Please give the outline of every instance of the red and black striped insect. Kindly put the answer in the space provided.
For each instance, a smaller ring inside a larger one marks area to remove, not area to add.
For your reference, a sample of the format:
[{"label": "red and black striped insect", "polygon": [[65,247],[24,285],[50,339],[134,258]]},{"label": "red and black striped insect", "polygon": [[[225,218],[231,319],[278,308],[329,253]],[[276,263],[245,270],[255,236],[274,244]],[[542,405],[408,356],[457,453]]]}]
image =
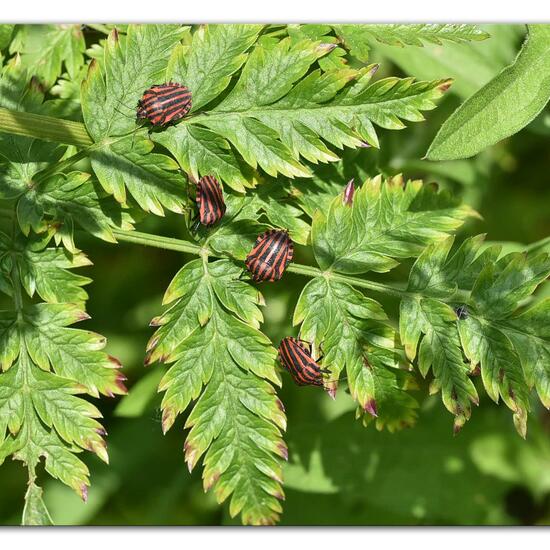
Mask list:
[{"label": "red and black striped insect", "polygon": [[195,232],[198,229],[199,223],[208,227],[216,223],[222,218],[226,211],[226,206],[224,201],[222,189],[220,184],[216,178],[212,176],[202,176],[197,184],[196,201],[198,208],[197,220],[192,230]]},{"label": "red and black striped insect", "polygon": [[303,386],[305,385],[324,386],[323,374],[329,374],[330,370],[322,368],[313,358],[310,349],[306,348],[306,343],[293,337],[284,337],[281,342],[278,349],[279,353],[279,359],[284,368],[288,370],[296,384]]},{"label": "red and black striped insect", "polygon": [[282,275],[288,264],[293,258],[294,249],[293,244],[286,230],[269,230],[258,237],[253,248],[246,258],[245,264],[252,277],[255,282],[268,281],[272,282],[281,279]]},{"label": "red and black striped insect", "polygon": [[177,83],[170,82],[160,85],[155,85],[145,91],[138,103],[137,114],[137,120],[147,120],[154,126],[165,126],[182,118],[190,111],[192,104],[191,92],[187,87]]}]

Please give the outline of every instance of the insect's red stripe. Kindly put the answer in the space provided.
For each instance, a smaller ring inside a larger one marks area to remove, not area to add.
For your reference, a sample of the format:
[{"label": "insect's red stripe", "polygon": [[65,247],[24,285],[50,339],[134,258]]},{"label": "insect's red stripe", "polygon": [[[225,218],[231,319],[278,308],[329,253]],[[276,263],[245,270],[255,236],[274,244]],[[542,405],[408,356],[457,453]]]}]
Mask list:
[{"label": "insect's red stripe", "polygon": [[286,266],[290,260],[289,255],[289,249],[292,245],[292,244],[285,233],[283,243],[281,247],[281,252],[275,259],[273,265],[273,269],[279,279],[280,279],[283,273]]},{"label": "insect's red stripe", "polygon": [[174,111],[168,114],[164,113],[163,125],[164,124],[166,124],[172,121],[178,120],[185,116],[187,113],[184,111],[179,110],[181,111]]},{"label": "insect's red stripe", "polygon": [[270,237],[271,244],[269,249],[265,256],[262,260],[264,264],[259,274],[260,277],[264,278],[268,277],[272,281],[280,278],[282,272],[278,272],[275,265],[277,260],[280,256],[285,254],[285,249],[284,242],[286,238],[286,234],[282,232],[278,232],[278,233]]},{"label": "insect's red stripe", "polygon": [[206,176],[199,181],[199,192],[201,195],[200,210],[201,222],[206,225],[211,225],[220,219],[225,211],[225,205],[221,196],[221,190],[217,181]]},{"label": "insect's red stripe", "polygon": [[142,105],[146,107],[155,101],[164,102],[170,101],[175,98],[187,99],[191,97],[190,90],[180,88],[175,90],[173,89],[169,89],[165,91],[157,91],[151,92],[144,94],[142,101]]},{"label": "insect's red stripe", "polygon": [[[289,353],[291,359],[290,364],[295,375],[304,383],[314,383],[318,381],[314,371],[310,366],[312,359],[305,350],[295,343],[287,342]],[[312,370],[314,374],[310,374]]]},{"label": "insect's red stripe", "polygon": [[266,239],[266,244],[264,248],[264,253],[259,257],[262,263],[262,267],[258,274],[262,279],[267,276],[268,272],[271,272],[272,268],[272,261],[273,255],[277,253],[281,238],[279,234],[275,234],[273,235],[269,235]]},{"label": "insect's red stripe", "polygon": [[191,101],[187,99],[188,100],[182,100],[178,98],[168,101],[159,102],[155,105],[166,113],[181,112],[185,113],[189,111],[191,107]]},{"label": "insect's red stripe", "polygon": [[255,258],[262,259],[262,257],[265,251],[269,246],[269,242],[267,238],[262,238],[259,243],[255,246],[250,254],[250,258]]}]

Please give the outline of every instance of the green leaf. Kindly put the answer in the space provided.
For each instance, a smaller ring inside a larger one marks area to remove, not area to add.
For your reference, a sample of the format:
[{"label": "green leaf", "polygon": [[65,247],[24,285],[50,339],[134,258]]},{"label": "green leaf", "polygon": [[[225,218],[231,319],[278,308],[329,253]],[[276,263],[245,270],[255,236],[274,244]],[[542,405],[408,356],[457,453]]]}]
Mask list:
[{"label": "green leaf", "polygon": [[[514,422],[519,433],[525,438],[530,388],[535,385],[544,404],[548,404],[548,360],[546,346],[546,329],[535,327],[531,319],[545,318],[545,306],[536,306],[522,313],[517,310],[535,290],[538,285],[550,275],[550,256],[545,253],[511,253],[499,258],[501,247],[495,246],[483,247],[483,235],[465,241],[451,253],[452,238],[428,246],[413,266],[409,277],[408,295],[401,301],[400,320],[400,333],[409,360],[415,358],[419,341],[423,334],[418,353],[418,366],[424,377],[431,365],[435,379],[431,388],[435,391],[441,389],[444,403],[455,416],[455,430],[459,430],[471,414],[469,402],[477,403],[477,394],[469,377],[479,366],[485,391],[496,403],[501,397],[514,413]],[[449,304],[466,307],[466,313],[459,318]],[[469,363],[463,363],[463,353]]]},{"label": "green leaf", "polygon": [[[435,108],[434,102],[448,86],[447,81],[415,82],[410,79],[388,79],[369,85],[376,66],[367,67],[358,71],[344,66],[329,66],[325,70],[313,69],[314,65],[335,48],[335,44],[289,37],[279,41],[265,37],[258,41],[247,58],[234,86],[225,93],[226,79],[204,99],[205,85],[199,87],[199,105],[206,100],[213,108],[185,119],[153,137],[174,155],[182,167],[196,179],[210,173],[239,192],[255,183],[253,175],[244,173],[239,165],[242,160],[254,170],[260,168],[271,176],[310,177],[312,172],[301,162],[301,157],[313,163],[335,161],[338,157],[331,148],[357,147],[365,142],[378,145],[373,123],[385,128],[398,129],[404,127],[402,121],[422,121],[421,111]],[[193,49],[191,55],[185,47],[176,48],[171,64],[174,74],[182,79],[191,71],[186,61],[190,54],[195,66],[216,66],[222,54],[231,60],[226,70],[231,72],[244,62],[243,49],[250,47],[251,40],[243,40],[241,26],[224,30],[199,30],[197,41],[208,41],[208,48]],[[224,47],[231,55],[225,53],[219,44],[224,33],[228,38]]]},{"label": "green leaf", "polygon": [[400,334],[409,359],[414,360],[419,342],[421,340],[418,350],[418,366],[422,375],[426,376],[431,366],[435,380],[430,387],[430,393],[441,390],[443,402],[448,410],[455,415],[454,428],[457,432],[471,415],[471,403],[478,404],[479,401],[475,387],[469,377],[470,367],[463,360],[456,323],[456,315],[451,307],[439,301],[429,298],[403,298],[400,308]]},{"label": "green leaf", "polygon": [[178,25],[129,25],[127,35],[121,36],[113,29],[105,45],[103,61],[98,62],[94,59],[90,64],[88,75],[83,84],[81,97],[84,121],[91,136],[100,146],[91,151],[92,166],[102,186],[120,202],[126,203],[126,188],[142,209],[162,215],[164,208],[181,213],[186,202],[184,179],[175,172],[177,164],[167,156],[151,152],[153,143],[144,137],[144,130],[130,137],[131,132],[136,130],[136,106],[144,91],[153,85],[166,82],[165,71],[172,50],[178,43],[187,29]]},{"label": "green leaf", "polygon": [[535,387],[541,401],[546,408],[550,410],[550,299],[547,298],[516,316],[509,318],[501,327],[503,331],[511,341],[522,364],[525,377],[529,387]]},{"label": "green leaf", "polygon": [[227,88],[233,74],[239,70],[246,60],[247,56],[246,52],[254,44],[263,25],[239,24],[224,24],[220,25],[203,25],[194,33],[188,52],[185,46],[175,49],[173,54],[174,64],[173,70],[169,76],[175,81],[186,85],[192,91],[192,112],[200,109],[214,99]]},{"label": "green leaf", "polygon": [[[393,429],[414,423],[416,403],[410,396],[404,395],[392,370],[400,366],[401,359],[393,329],[385,322],[387,317],[379,304],[346,284],[319,277],[309,282],[302,292],[294,313],[294,324],[301,324],[300,337],[314,345],[314,349],[321,350],[323,355],[322,364],[331,371],[330,381],[326,383],[327,388],[333,387],[341,372],[345,371],[351,395],[363,409],[373,415],[380,415],[376,425],[380,428],[387,424]],[[388,394],[392,394],[403,406],[396,418],[395,410],[388,403]]]},{"label": "green leaf", "polygon": [[528,26],[529,34],[521,50],[513,64],[507,67],[490,82],[460,106],[439,130],[426,155],[429,160],[447,160],[471,157],[491,145],[517,132],[527,125],[544,108],[550,96],[550,25],[537,24]]},{"label": "green leaf", "polygon": [[[44,95],[35,81],[31,79],[21,61],[21,57],[15,56],[2,69],[0,81],[0,107],[19,112],[26,112],[40,114],[46,109],[46,104],[42,104]],[[63,153],[66,147],[56,143],[0,132],[0,159],[15,163],[50,162],[57,160]],[[4,172],[5,168],[3,165],[0,170],[0,175]]]},{"label": "green leaf", "polygon": [[[17,218],[23,234],[28,235],[31,229],[38,233],[48,230],[55,231],[57,241],[62,240],[67,248],[73,253],[77,251],[73,239],[73,226],[77,225],[94,236],[109,242],[116,242],[112,232],[112,228],[132,229],[132,220],[128,213],[122,211],[117,203],[107,196],[94,179],[88,174],[80,172],[72,172],[41,178],[40,169],[44,167],[38,163],[18,164],[12,163],[4,173],[0,172],[0,197],[9,199],[19,197],[17,205]],[[38,183],[34,182],[34,178],[43,179]]]},{"label": "green leaf", "polygon": [[[15,260],[21,278],[21,282],[30,297],[37,293],[44,301],[52,303],[71,302],[83,307],[88,297],[82,286],[90,283],[91,279],[73,273],[68,269],[92,265],[83,252],[72,254],[63,248],[43,248],[44,244],[38,239],[25,239],[21,236],[17,238],[12,251],[12,239],[0,231],[0,266],[4,264],[11,252],[10,264]],[[12,268],[11,264],[7,271]]]},{"label": "green leaf", "polygon": [[435,79],[445,76],[453,79],[453,85],[450,89],[450,93],[456,94],[465,99],[473,94],[498,74],[500,70],[513,61],[517,51],[516,42],[526,27],[522,25],[508,25],[483,25],[484,29],[490,34],[490,39],[479,42],[464,43],[426,44],[423,48],[396,47],[380,43],[373,44],[373,55],[393,62],[406,73],[420,79]]},{"label": "green leaf", "polygon": [[80,24],[66,25],[19,25],[10,48],[10,53],[20,53],[23,66],[27,67],[30,74],[39,78],[42,84],[46,89],[50,88],[61,74],[64,66],[71,77],[75,77],[84,62],[85,41]]},{"label": "green leaf", "polygon": [[243,202],[243,206],[239,214],[239,219],[257,220],[263,214],[274,227],[288,230],[292,241],[306,246],[310,231],[310,225],[300,217],[302,213],[300,209],[293,204],[292,192],[288,181],[273,180],[262,184],[253,194],[247,195]]},{"label": "green leaf", "polygon": [[177,173],[178,166],[170,157],[152,152],[153,142],[140,136],[126,139],[93,150],[90,155],[93,170],[102,186],[109,194],[113,194],[116,200],[126,206],[127,201],[126,190],[143,210],[160,215],[164,214],[163,207],[177,213],[182,213],[187,202],[184,177]]},{"label": "green leaf", "polygon": [[43,490],[32,482],[30,482],[25,497],[25,503],[22,520],[22,525],[53,525],[53,522],[47,509],[43,501],[42,496]]},{"label": "green leaf", "polygon": [[375,40],[393,46],[423,46],[425,42],[440,45],[445,41],[459,43],[463,42],[484,40],[490,36],[474,25],[460,24],[378,24],[374,25],[362,24],[347,24],[345,25],[333,25],[337,33],[351,53],[361,61],[368,62],[369,54],[369,42]]},{"label": "green leaf", "polygon": [[121,375],[117,373],[119,363],[101,351],[106,339],[90,332],[67,327],[77,321],[89,318],[81,310],[71,304],[38,304],[25,307],[19,316],[12,312],[3,311],[0,315],[1,339],[7,346],[2,355],[2,374],[0,374],[0,462],[11,455],[27,464],[32,481],[41,457],[45,457],[46,472],[70,486],[85,499],[89,483],[87,466],[73,454],[85,449],[95,452],[103,461],[108,461],[105,442],[102,437],[106,432],[95,419],[102,416],[96,407],[75,394],[88,393],[97,397],[99,392],[111,395],[125,392]]},{"label": "green leaf", "polygon": [[417,256],[428,243],[441,239],[460,226],[467,217],[474,214],[473,210],[457,201],[444,191],[438,193],[432,186],[423,185],[421,181],[409,181],[405,184],[399,175],[384,181],[378,176],[368,180],[356,190],[352,206],[344,205],[341,194],[333,200],[327,213],[318,210],[313,218],[312,239],[315,255],[321,269],[328,269],[351,274],[363,273],[368,271],[385,272],[398,265],[397,259]]},{"label": "green leaf", "polygon": [[0,50],[5,49],[9,44],[11,40],[14,28],[15,28],[15,24],[0,24]]},{"label": "green leaf", "polygon": [[136,129],[136,112],[138,100],[142,97],[144,91],[153,85],[165,82],[166,68],[172,49],[181,39],[187,28],[178,25],[129,25],[127,35],[120,35],[115,28],[110,34],[104,48],[104,58],[101,62],[94,61],[90,64],[88,77],[83,85],[81,98],[85,124],[91,136],[96,142],[104,138],[126,134]]},{"label": "green leaf", "polygon": [[278,499],[282,499],[281,457],[286,457],[286,448],[280,433],[287,426],[282,404],[277,398],[270,382],[281,383],[275,368],[276,352],[269,340],[257,328],[262,317],[257,305],[261,300],[259,293],[250,285],[238,279],[242,270],[225,259],[209,264],[201,259],[189,263],[180,270],[167,290],[164,301],[173,304],[164,314],[151,322],[155,326],[160,326],[149,342],[146,363],[158,360],[172,364],[160,383],[159,390],[165,392],[162,403],[164,432],[170,428],[178,415],[184,412],[193,400],[194,404],[185,426],[190,429],[184,448],[186,461],[190,471],[203,455],[203,484],[206,491],[213,488],[219,503],[231,496],[229,510],[232,517],[240,513],[245,524],[271,524],[277,520],[281,509]]},{"label": "green leaf", "polygon": [[[244,260],[252,248],[257,238],[268,226],[258,222],[259,210],[263,205],[254,195],[244,197],[227,194],[225,198],[227,209],[223,218],[215,227],[207,230],[199,229],[199,236],[206,236],[205,244],[216,252],[223,255],[227,254],[232,258],[239,260]],[[295,220],[295,226],[299,225],[300,219]]]},{"label": "green leaf", "polygon": [[527,427],[527,415],[530,408],[529,403],[528,388],[519,358],[510,341],[504,334],[493,326],[473,317],[469,317],[460,323],[459,327],[462,344],[466,355],[473,365],[480,365],[483,384],[489,396],[497,403],[501,396],[507,406],[514,411],[513,417],[516,428],[521,435],[525,438]]}]

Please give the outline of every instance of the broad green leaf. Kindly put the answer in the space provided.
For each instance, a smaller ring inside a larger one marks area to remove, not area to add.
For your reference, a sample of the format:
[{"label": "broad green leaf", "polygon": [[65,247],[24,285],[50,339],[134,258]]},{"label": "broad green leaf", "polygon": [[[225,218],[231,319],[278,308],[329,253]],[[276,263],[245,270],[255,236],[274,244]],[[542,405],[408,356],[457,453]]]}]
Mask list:
[{"label": "broad green leaf", "polygon": [[203,483],[205,490],[213,489],[220,504],[230,497],[229,511],[232,517],[240,513],[245,524],[271,524],[278,520],[281,507],[277,499],[282,499],[281,457],[286,458],[286,448],[280,433],[287,426],[282,403],[278,400],[271,382],[280,383],[275,367],[276,352],[268,339],[257,328],[262,317],[257,305],[261,302],[261,296],[253,287],[238,279],[242,270],[225,259],[210,264],[201,258],[189,263],[178,273],[167,290],[164,301],[173,304],[163,315],[153,320],[152,325],[160,326],[149,342],[146,363],[158,360],[172,364],[160,383],[159,390],[165,392],[162,403],[164,432],[171,427],[178,416],[195,402],[184,426],[190,429],[185,444],[185,459],[190,471],[203,456]]},{"label": "broad green leaf", "polygon": [[[399,367],[401,360],[394,332],[386,322],[387,317],[379,304],[346,284],[319,277],[309,282],[303,290],[296,307],[293,320],[294,324],[301,324],[300,337],[314,345],[322,354],[322,365],[332,373],[325,386],[330,389],[342,372],[346,374],[351,395],[365,411],[374,416],[379,415],[377,426],[381,428],[386,424],[393,429],[409,425],[414,421],[416,401],[408,395],[402,395],[402,388],[392,370]],[[397,418],[387,400],[389,393],[404,405]]]},{"label": "broad green leaf", "polygon": [[427,154],[428,160],[446,160],[471,157],[491,145],[517,132],[527,125],[544,108],[550,96],[550,25],[537,24],[528,26],[528,36],[515,61],[459,107],[441,128],[431,144]]},{"label": "broad green leaf", "polygon": [[19,25],[10,48],[11,53],[18,52],[21,56],[22,63],[28,70],[29,74],[37,77],[45,88],[49,89],[61,74],[64,66],[71,77],[75,77],[84,62],[85,41],[80,24],[65,25]]},{"label": "broad green leaf", "polygon": [[346,24],[342,25],[333,25],[336,32],[350,52],[360,60],[366,62],[369,58],[369,42],[374,40],[388,45],[401,47],[408,46],[422,46],[426,43],[441,45],[445,41],[462,43],[463,42],[485,40],[489,35],[474,25],[460,24]]},{"label": "broad green leaf", "polygon": [[438,192],[431,186],[423,185],[422,181],[409,181],[405,184],[402,177],[398,176],[385,180],[378,176],[366,181],[355,193],[352,206],[344,205],[341,194],[333,200],[327,213],[318,210],[313,218],[312,241],[316,258],[321,268],[352,274],[363,273],[368,271],[385,272],[398,265],[397,259],[417,256],[427,244],[435,240],[440,240],[460,226],[467,217],[474,214],[473,210],[457,201],[445,192]]}]

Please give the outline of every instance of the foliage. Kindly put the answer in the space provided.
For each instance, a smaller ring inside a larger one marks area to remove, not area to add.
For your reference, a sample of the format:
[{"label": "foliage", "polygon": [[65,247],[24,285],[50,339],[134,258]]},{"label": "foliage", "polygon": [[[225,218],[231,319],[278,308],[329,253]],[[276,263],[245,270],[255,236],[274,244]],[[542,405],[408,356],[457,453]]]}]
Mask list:
[{"label": "foliage", "polygon": [[[90,494],[104,503],[125,487],[129,470],[167,476],[179,467],[155,454],[159,441],[143,429],[144,417],[158,406],[161,426],[175,461],[180,421],[185,432],[184,458],[190,471],[202,463],[202,486],[245,524],[273,524],[281,520],[284,477],[290,490],[357,496],[354,471],[368,479],[367,490],[379,493],[396,454],[408,465],[417,447],[434,457],[423,465],[441,487],[451,483],[445,464],[461,464],[467,473],[450,486],[465,499],[482,476],[463,445],[478,444],[485,434],[471,408],[489,398],[510,408],[517,431],[526,438],[528,414],[550,406],[550,300],[533,296],[550,275],[550,260],[544,240],[531,248],[502,246],[475,235],[481,216],[463,200],[460,185],[473,187],[480,173],[478,164],[421,164],[427,137],[412,126],[402,138],[392,131],[423,119],[457,77],[462,98],[474,93],[443,125],[429,153],[429,159],[471,155],[526,125],[546,103],[543,74],[546,25],[535,25],[514,64],[493,79],[494,57],[503,65],[510,57],[513,30],[482,63],[473,53],[493,40],[485,30],[471,25],[128,25],[4,25],[0,27],[0,292],[0,462],[11,456],[25,463],[29,474],[22,519],[24,524],[50,524],[68,516],[67,508],[51,507],[48,494],[63,489],[42,480],[42,469],[87,499],[90,470],[77,455],[86,449],[108,461],[100,410],[89,399],[126,393],[119,361],[104,352],[105,337],[71,326],[86,319],[87,285],[96,279],[93,295],[111,292],[96,311],[110,336],[135,317],[138,328],[154,315],[162,285],[178,270],[164,293],[164,310],[149,323],[156,329],[146,345],[144,365],[160,362],[146,375],[129,366],[133,387],[104,424],[114,426],[115,463],[111,471],[92,464],[99,481]],[[243,261],[259,233],[272,226],[287,229],[296,245],[296,261],[288,266],[283,284],[264,285],[261,293],[243,271]],[[168,128],[148,128],[136,122],[136,105],[147,87],[172,80],[188,86],[192,94],[191,114]],[[318,388],[289,388],[290,377],[280,375],[275,342],[291,332],[291,319],[321,365],[330,372],[324,384],[334,403]],[[213,174],[223,186],[227,212],[218,225],[191,232],[196,181]],[[474,427],[452,457],[431,435],[432,424],[440,437],[446,420],[428,394],[438,393],[453,416],[455,433],[473,416]],[[392,510],[391,522],[438,516],[409,496],[385,494],[368,505]],[[467,81],[434,60],[436,47],[487,68]],[[197,478],[177,475],[159,484],[177,488],[156,517],[192,497]],[[131,249],[98,247],[97,240],[113,244],[123,241],[199,256],[193,259],[163,255],[131,258]],[[378,55],[392,60],[407,73],[415,65],[424,79],[379,75]],[[489,518],[478,504],[453,516],[457,524],[507,518],[500,508]],[[524,100],[526,108],[504,120],[493,115],[508,110],[510,89],[515,103]],[[82,249],[109,256],[108,269],[94,268]],[[393,162],[407,163],[427,177],[405,180]],[[142,269],[152,270],[133,294],[131,279]],[[116,311],[135,299],[141,305],[125,318]],[[489,498],[502,499],[508,481],[493,486]],[[128,364],[136,364],[142,342],[131,346]],[[363,461],[364,445],[373,444],[370,464]],[[394,435],[363,433],[369,424]],[[437,127],[453,107],[444,102]],[[153,472],[155,464],[170,464],[165,473]],[[124,423],[137,416],[136,434]],[[341,413],[355,408],[358,422]],[[138,222],[152,233],[133,231]],[[444,185],[429,183],[435,173]],[[534,421],[535,438],[542,428]]]},{"label": "foliage", "polygon": [[428,151],[427,158],[431,160],[445,160],[469,157],[522,129],[538,115],[550,99],[550,27],[546,25],[529,25],[527,37],[522,48],[515,61],[464,103],[445,123],[439,131]]}]

